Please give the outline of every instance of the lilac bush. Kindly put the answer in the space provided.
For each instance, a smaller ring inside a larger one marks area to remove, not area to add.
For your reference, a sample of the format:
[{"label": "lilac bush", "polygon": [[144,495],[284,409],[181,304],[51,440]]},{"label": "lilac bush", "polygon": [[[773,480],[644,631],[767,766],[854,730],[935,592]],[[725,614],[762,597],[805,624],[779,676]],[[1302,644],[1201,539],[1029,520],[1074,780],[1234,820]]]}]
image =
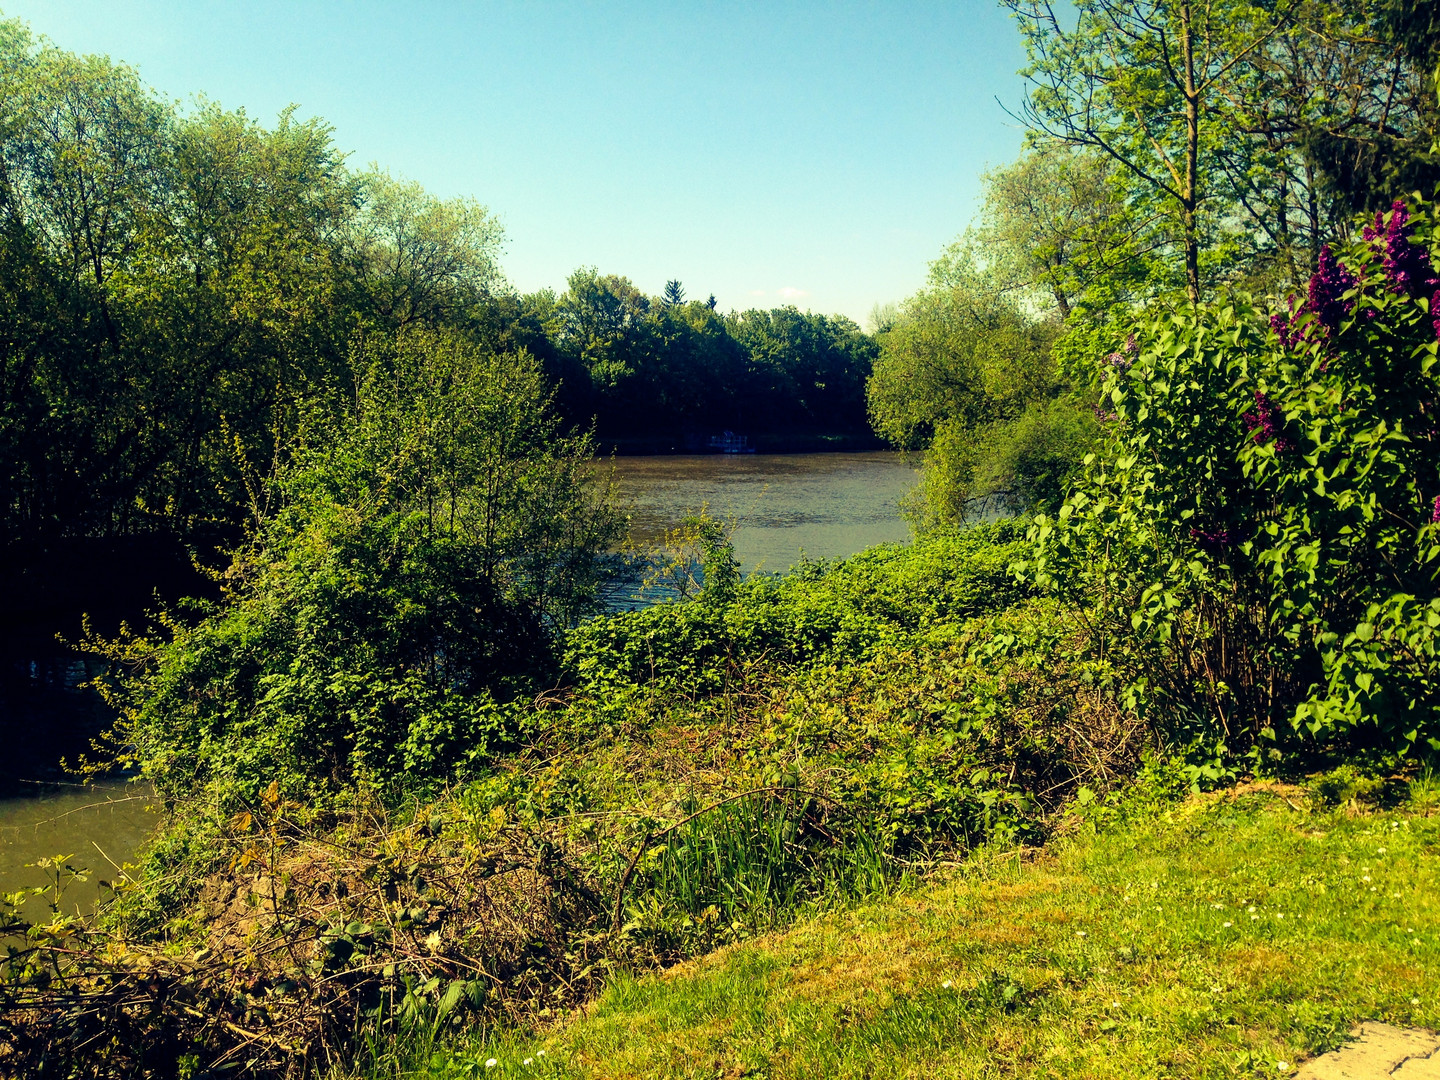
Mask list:
[{"label": "lilac bush", "polygon": [[1324,249],[1303,297],[1291,296],[1265,314],[1244,297],[1152,319],[1140,327],[1133,362],[1106,371],[1105,405],[1118,415],[1107,452],[1095,456],[1057,516],[1037,519],[1027,574],[1092,611],[1111,659],[1127,673],[1127,701],[1153,714],[1173,737],[1209,748],[1212,763],[1242,751],[1263,757],[1304,748],[1368,746],[1399,753],[1440,754],[1440,435],[1436,423],[1440,389],[1440,275],[1433,203],[1401,200],[1366,224],[1356,243]]}]

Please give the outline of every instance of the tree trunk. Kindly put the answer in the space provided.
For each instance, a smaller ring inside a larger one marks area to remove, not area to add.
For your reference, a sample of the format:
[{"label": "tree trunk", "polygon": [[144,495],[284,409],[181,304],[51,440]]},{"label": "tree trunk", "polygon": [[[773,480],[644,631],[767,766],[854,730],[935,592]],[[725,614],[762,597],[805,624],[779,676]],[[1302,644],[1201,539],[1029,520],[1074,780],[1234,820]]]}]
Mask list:
[{"label": "tree trunk", "polygon": [[1187,290],[1191,304],[1198,304],[1200,297],[1200,280],[1198,260],[1199,246],[1197,215],[1198,152],[1199,134],[1199,95],[1195,80],[1191,4],[1186,0],[1180,5],[1180,16],[1184,67],[1186,118],[1186,149],[1185,184],[1182,201],[1182,218]]}]

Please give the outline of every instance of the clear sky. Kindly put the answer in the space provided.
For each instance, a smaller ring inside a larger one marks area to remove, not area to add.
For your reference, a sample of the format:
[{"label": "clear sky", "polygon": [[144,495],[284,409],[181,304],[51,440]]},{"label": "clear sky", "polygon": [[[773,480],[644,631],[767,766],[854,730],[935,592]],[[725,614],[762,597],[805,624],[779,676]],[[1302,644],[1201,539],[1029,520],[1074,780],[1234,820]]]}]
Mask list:
[{"label": "clear sky", "polygon": [[124,59],[162,94],[185,101],[198,93],[269,123],[287,103],[326,119],[355,167],[374,161],[442,196],[473,195],[506,225],[505,272],[519,289],[556,288],[581,264],[627,276],[650,294],[677,277],[693,299],[715,293],[722,309],[780,305],[847,314],[863,324],[874,303],[903,299],[922,283],[927,264],[973,218],[983,169],[1015,158],[1022,133],[997,102],[1019,103],[1023,55],[1017,32],[994,0],[871,3],[415,2],[140,0],[0,0],[6,16],[18,16],[63,49]]}]

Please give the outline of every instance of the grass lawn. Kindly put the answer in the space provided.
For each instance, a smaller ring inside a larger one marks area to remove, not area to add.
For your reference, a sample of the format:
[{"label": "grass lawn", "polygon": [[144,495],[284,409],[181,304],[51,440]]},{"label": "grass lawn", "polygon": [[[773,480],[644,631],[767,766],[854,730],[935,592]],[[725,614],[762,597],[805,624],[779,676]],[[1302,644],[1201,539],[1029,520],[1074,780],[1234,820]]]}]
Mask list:
[{"label": "grass lawn", "polygon": [[618,980],[583,1014],[546,1031],[448,1046],[411,1076],[450,1077],[1275,1077],[1294,1071],[1297,1060],[1339,1045],[1352,1024],[1368,1017],[1403,1025],[1440,1026],[1440,788],[1425,783],[1393,809],[1322,808],[1301,788],[1259,785],[1191,799],[1145,820],[1072,836],[1039,853],[985,853],[943,881],[725,949],[662,974]]}]

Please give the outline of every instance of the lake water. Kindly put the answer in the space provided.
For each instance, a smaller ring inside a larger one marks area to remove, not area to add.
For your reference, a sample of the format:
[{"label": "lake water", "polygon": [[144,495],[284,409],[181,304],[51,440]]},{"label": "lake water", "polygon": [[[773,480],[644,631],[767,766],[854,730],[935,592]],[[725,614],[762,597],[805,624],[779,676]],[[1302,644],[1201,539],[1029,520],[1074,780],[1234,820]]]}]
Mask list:
[{"label": "lake water", "polygon": [[[626,457],[608,461],[631,516],[631,539],[638,544],[652,543],[687,514],[706,507],[712,516],[735,521],[732,539],[743,572],[782,571],[803,559],[836,559],[881,543],[908,541],[910,534],[896,503],[919,479],[911,462],[894,453],[861,453]],[[44,882],[39,871],[24,867],[42,857],[69,855],[94,871],[90,885],[73,888],[67,902],[84,906],[94,902],[97,878],[114,878],[115,867],[132,855],[155,820],[147,797],[119,781],[84,789],[68,785],[56,766],[61,756],[77,757],[106,720],[104,708],[82,684],[97,671],[92,662],[69,652],[53,640],[56,627],[0,639],[0,751],[0,892]],[[611,597],[616,606],[633,606],[634,585],[621,585]]]},{"label": "lake water", "polygon": [[[46,871],[35,866],[42,859],[64,858],[70,865],[90,870],[87,881],[70,881],[60,897],[61,911],[89,913],[102,892],[102,881],[116,881],[125,860],[133,855],[155,824],[154,797],[147,788],[113,779],[85,786],[64,784],[39,787],[33,795],[0,800],[0,894],[47,883]],[[48,896],[27,900],[21,911],[32,920],[46,917]]]},{"label": "lake water", "polygon": [[877,544],[909,541],[910,529],[899,515],[898,502],[919,480],[913,461],[891,452],[829,454],[668,456],[617,458],[613,463],[620,494],[631,510],[631,540],[650,543],[687,514],[706,506],[712,517],[734,520],[733,544],[742,571],[783,571],[801,560],[844,557]]}]

